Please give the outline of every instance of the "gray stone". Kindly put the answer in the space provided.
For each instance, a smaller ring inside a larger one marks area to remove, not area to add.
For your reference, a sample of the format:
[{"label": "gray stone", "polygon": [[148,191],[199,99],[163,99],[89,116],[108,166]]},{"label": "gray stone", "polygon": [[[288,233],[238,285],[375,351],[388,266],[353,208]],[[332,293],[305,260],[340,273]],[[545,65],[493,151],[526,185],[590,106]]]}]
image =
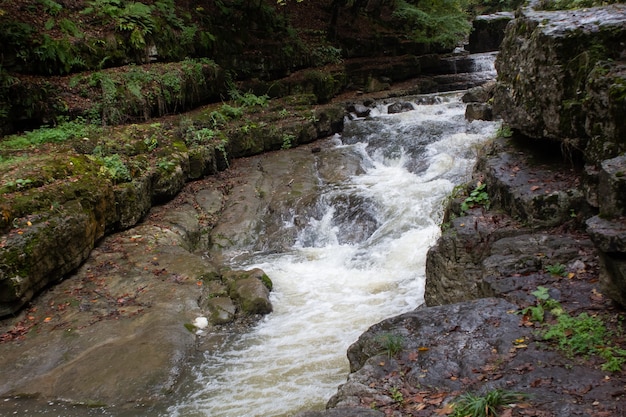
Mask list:
[{"label": "gray stone", "polygon": [[606,159],[610,159],[626,152],[626,118],[623,117],[626,106],[626,63],[622,61],[605,60],[597,63],[589,75],[585,91],[586,95],[583,105],[585,116],[585,131],[590,139],[584,154],[589,163],[597,164]]},{"label": "gray stone", "polygon": [[470,122],[476,120],[484,120],[489,121],[493,120],[493,115],[492,106],[488,104],[484,103],[468,103],[466,107],[465,115],[465,119]]},{"label": "gray stone", "polygon": [[150,175],[146,174],[138,178],[134,179],[129,183],[120,184],[115,187],[115,196],[118,224],[120,229],[126,229],[133,226],[143,218],[148,212],[152,205],[152,179]]},{"label": "gray stone", "polygon": [[595,244],[601,252],[602,271],[600,278],[603,293],[624,307],[626,307],[626,262],[623,257],[626,252],[626,219],[622,218],[608,220],[595,216],[587,220],[587,229]]},{"label": "gray stone", "polygon": [[379,411],[365,408],[339,408],[331,409],[323,411],[308,411],[296,414],[295,417],[384,417],[383,413]]},{"label": "gray stone", "polygon": [[462,97],[462,101],[465,103],[477,102],[480,103],[485,103],[492,98],[496,84],[493,80],[492,82],[488,82],[480,86],[474,87],[469,89]]},{"label": "gray stone", "polygon": [[361,104],[356,103],[349,106],[348,107],[348,111],[355,114],[358,117],[366,117],[370,114],[371,110],[372,109],[368,107]]},{"label": "gray stone", "polygon": [[467,47],[470,53],[477,53],[494,51],[498,50],[504,37],[505,29],[510,20],[514,18],[513,12],[500,12],[489,15],[476,16],[472,23],[473,28],[470,34]]},{"label": "gray stone", "polygon": [[397,102],[388,106],[387,111],[390,114],[400,113],[414,110],[414,107],[412,103],[408,102]]},{"label": "gray stone", "polygon": [[626,155],[603,161],[601,165],[601,169],[598,176],[599,180],[598,187],[598,203],[600,211],[600,216],[607,218],[612,218],[626,215]]},{"label": "gray stone", "polygon": [[484,176],[483,180],[487,185],[491,207],[503,209],[514,217],[518,217],[531,227],[537,228],[554,226],[571,220],[572,213],[588,212],[585,193],[573,168],[565,165],[562,161],[553,161],[538,164],[537,159],[551,151],[540,148],[528,148],[508,146],[505,140],[497,140],[493,144],[488,156],[478,162],[478,168]]},{"label": "gray stone", "polygon": [[240,305],[243,312],[247,314],[269,314],[272,310],[272,305],[269,299],[269,290],[258,277],[250,277],[237,280],[231,284],[230,289],[231,297],[235,299]]},{"label": "gray stone", "polygon": [[209,319],[210,323],[218,325],[230,323],[235,319],[235,315],[237,311],[237,308],[232,299],[228,297],[216,297],[214,298],[210,298],[206,303],[206,307],[209,312]]},{"label": "gray stone", "polygon": [[[621,4],[602,8],[590,8],[567,11],[535,11],[528,7],[521,9],[508,26],[496,63],[498,74],[498,86],[495,93],[494,110],[512,127],[532,138],[564,141],[569,146],[584,150],[589,139],[585,128],[587,117],[583,104],[586,100],[586,87],[589,75],[599,60],[620,60],[626,38],[626,6]],[[600,105],[600,112],[591,118],[595,121],[608,117],[624,118],[621,111],[616,114],[607,114]],[[586,111],[593,109],[587,105]]]},{"label": "gray stone", "polygon": [[594,216],[586,221],[587,229],[597,248],[603,252],[608,253],[626,253],[626,219],[605,219],[599,216]]}]

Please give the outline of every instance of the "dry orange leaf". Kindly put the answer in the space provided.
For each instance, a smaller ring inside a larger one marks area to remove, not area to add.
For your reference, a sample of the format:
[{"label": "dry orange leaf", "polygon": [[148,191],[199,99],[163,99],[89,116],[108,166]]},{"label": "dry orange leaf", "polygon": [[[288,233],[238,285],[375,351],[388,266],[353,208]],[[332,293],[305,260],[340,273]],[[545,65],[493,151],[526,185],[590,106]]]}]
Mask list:
[{"label": "dry orange leaf", "polygon": [[540,186],[534,185],[536,186],[532,186],[530,189],[531,191],[535,191],[541,188]]},{"label": "dry orange leaf", "polygon": [[420,352],[424,352],[429,350],[429,348],[427,347],[419,347],[418,350]]},{"label": "dry orange leaf", "polygon": [[46,323],[51,321],[52,319],[51,317],[47,317],[42,321],[46,322]]}]

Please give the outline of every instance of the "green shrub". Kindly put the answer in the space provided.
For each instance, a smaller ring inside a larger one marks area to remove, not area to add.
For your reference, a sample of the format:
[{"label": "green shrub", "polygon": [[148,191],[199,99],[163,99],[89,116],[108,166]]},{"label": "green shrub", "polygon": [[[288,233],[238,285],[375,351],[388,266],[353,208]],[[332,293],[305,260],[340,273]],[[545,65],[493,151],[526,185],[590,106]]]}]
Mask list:
[{"label": "green shrub", "polygon": [[479,183],[470,193],[470,194],[461,204],[461,209],[462,213],[466,212],[470,209],[479,206],[481,206],[488,209],[490,204],[489,196],[485,189],[487,185],[483,183]]},{"label": "green shrub", "polygon": [[71,140],[83,138],[99,132],[101,128],[87,123],[81,118],[71,121],[62,121],[57,126],[51,127],[44,127],[18,135],[12,135],[5,138],[0,142],[0,149],[21,149],[48,143],[59,143]]},{"label": "green shrub", "polygon": [[596,355],[604,359],[605,363],[601,366],[603,370],[614,372],[620,372],[626,362],[626,350],[610,345],[610,340],[613,335],[607,328],[604,322],[601,318],[588,315],[587,313],[582,313],[575,317],[564,314],[558,317],[556,324],[549,326],[547,330],[543,333],[544,340],[549,340],[555,342],[559,349],[563,350],[568,356],[572,357],[576,355],[581,355],[585,357],[592,355]]},{"label": "green shrub", "polygon": [[582,313],[575,317],[571,316],[563,310],[560,304],[549,296],[547,288],[539,286],[532,294],[538,299],[536,305],[528,307],[521,312],[532,321],[543,323],[545,318],[545,312],[550,311],[556,318],[556,322],[552,324],[544,324],[543,330],[540,334],[543,340],[554,342],[557,348],[561,350],[569,357],[580,355],[586,358],[592,355],[605,359],[601,369],[612,372],[620,372],[626,362],[626,350],[611,345],[611,339],[614,335],[606,326],[602,318],[591,316],[586,313]]},{"label": "green shrub", "polygon": [[130,172],[130,171],[123,160],[118,154],[111,155],[102,157],[98,157],[103,165],[100,171],[101,175],[103,175],[111,179],[115,183],[129,182],[132,178]]},{"label": "green shrub", "polygon": [[52,0],[39,0],[39,3],[44,7],[44,11],[48,14],[52,16],[56,16],[62,11],[63,7],[62,5]]},{"label": "green shrub", "polygon": [[461,6],[461,2],[456,0],[427,1],[399,0],[393,13],[393,19],[407,30],[412,32],[412,38],[417,42],[428,44],[437,44],[447,48],[453,48],[470,33],[472,27],[467,16]]},{"label": "green shrub", "polygon": [[547,311],[551,312],[555,316],[559,316],[563,314],[563,310],[559,302],[551,298],[546,287],[539,286],[535,292],[534,290],[531,294],[535,296],[537,300],[536,305],[525,308],[522,312],[530,321],[543,323],[545,318],[545,312]]}]

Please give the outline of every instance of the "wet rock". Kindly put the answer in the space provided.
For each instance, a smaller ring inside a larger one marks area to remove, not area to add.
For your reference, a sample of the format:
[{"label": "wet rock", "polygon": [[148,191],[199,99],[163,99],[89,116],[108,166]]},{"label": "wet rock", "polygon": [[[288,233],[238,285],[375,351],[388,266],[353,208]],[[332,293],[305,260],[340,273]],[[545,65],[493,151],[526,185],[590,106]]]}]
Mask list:
[{"label": "wet rock", "polygon": [[336,408],[323,411],[309,411],[296,414],[295,417],[384,417],[384,414],[382,412],[365,408]]},{"label": "wet rock", "polygon": [[397,102],[388,106],[387,111],[389,114],[393,114],[405,112],[414,110],[414,106],[412,103],[408,102]]},{"label": "wet rock", "polygon": [[486,103],[493,97],[493,93],[496,85],[495,80],[476,87],[470,88],[467,92],[463,94],[462,99],[463,103],[470,103],[474,102],[479,103]]},{"label": "wet rock", "polygon": [[[585,149],[589,139],[589,132],[585,127],[614,126],[624,126],[620,112],[606,110],[616,108],[617,103],[611,100],[600,89],[597,94],[587,89],[587,85],[601,84],[599,75],[590,75],[599,61],[622,61],[622,46],[626,40],[626,6],[620,5],[563,11],[536,11],[528,7],[522,9],[508,26],[496,63],[498,82],[494,103],[495,111],[501,115],[504,121],[527,136],[540,139],[552,139],[566,142],[567,146]],[[592,97],[595,103],[590,105],[584,104]],[[607,118],[616,120],[597,123]],[[611,142],[614,138],[603,139],[598,140]],[[597,130],[592,135],[596,136],[601,133]]]},{"label": "wet rock", "polygon": [[626,62],[622,61],[604,60],[598,62],[589,75],[585,91],[586,97],[583,103],[583,109],[586,116],[585,121],[585,131],[590,138],[585,153],[588,163],[599,164],[604,160],[616,157],[626,151],[626,118],[622,117],[624,108],[626,108],[626,94],[624,94],[624,85],[626,85]]},{"label": "wet rock", "polygon": [[[483,180],[487,185],[491,208],[500,208],[535,228],[555,226],[571,220],[573,214],[590,212],[581,183],[580,178],[571,165],[567,166],[559,155],[552,159],[548,158],[551,152],[556,152],[551,148],[542,146],[535,142],[533,146],[527,146],[523,141],[519,147],[508,146],[505,140],[501,139],[494,142],[487,158],[481,158],[477,168],[483,176]],[[518,145],[517,141],[510,141],[510,145]]]},{"label": "wet rock", "polygon": [[[190,353],[196,337],[183,326],[202,314],[197,302],[201,290],[196,283],[207,268],[207,262],[183,249],[181,235],[164,228],[145,225],[104,239],[74,276],[37,297],[35,310],[23,313],[12,320],[3,322],[3,334],[28,316],[46,328],[44,332],[31,332],[26,342],[17,340],[3,344],[2,367],[5,378],[0,386],[1,395],[34,395],[46,398],[62,398],[70,402],[113,405],[154,401],[172,388],[178,377],[185,357]],[[41,346],[54,346],[53,350]]]},{"label": "wet rock", "polygon": [[14,313],[31,300],[34,295],[47,286],[60,280],[68,273],[77,268],[86,260],[96,241],[102,237],[105,231],[107,215],[114,210],[113,196],[110,189],[105,188],[100,192],[94,193],[84,190],[84,196],[92,201],[69,200],[52,212],[33,215],[13,222],[18,228],[2,237],[0,247],[0,317]]},{"label": "wet rock", "polygon": [[594,246],[590,240],[575,235],[538,233],[531,233],[516,222],[501,214],[498,215],[477,212],[473,215],[454,219],[435,245],[429,250],[426,263],[426,280],[425,301],[428,306],[449,304],[487,296],[500,295],[505,291],[495,292],[489,288],[491,284],[485,282],[485,277],[511,276],[545,272],[546,268],[560,264],[569,265],[580,259],[583,253],[596,254]]},{"label": "wet rock", "polygon": [[261,270],[257,268],[249,271],[228,271],[223,274],[223,281],[228,285],[230,297],[238,303],[243,313],[250,315],[259,314],[267,314],[272,312],[272,305],[269,297],[269,293],[272,286],[270,278]]},{"label": "wet rock", "polygon": [[126,229],[135,225],[147,214],[152,205],[152,178],[148,175],[143,176],[132,180],[131,182],[118,185],[115,189],[115,201],[121,203],[116,205],[119,228]]},{"label": "wet rock", "polygon": [[498,50],[504,37],[505,29],[510,20],[514,18],[513,12],[500,12],[496,14],[476,16],[472,23],[473,27],[469,37],[467,48],[470,53],[477,53],[494,51]]},{"label": "wet rock", "polygon": [[623,257],[626,252],[626,218],[606,220],[598,216],[595,216],[587,220],[587,229],[591,237],[601,253],[601,259],[603,268],[603,272],[600,276],[600,280],[602,285],[602,291],[608,296],[624,307],[626,307],[626,262]]},{"label": "wet rock", "polygon": [[358,117],[366,117],[370,114],[371,110],[372,109],[368,107],[361,104],[355,103],[357,104],[352,104],[348,106],[347,110],[351,113],[353,113]]},{"label": "wet rock", "polygon": [[480,120],[484,120],[489,121],[493,120],[493,115],[492,106],[488,104],[484,103],[468,103],[466,107],[465,119],[469,121]]},{"label": "wet rock", "polygon": [[218,172],[217,165],[217,159],[215,155],[215,146],[197,146],[189,149],[189,179],[198,179],[208,175],[214,174]]},{"label": "wet rock", "polygon": [[[328,407],[363,406],[361,398],[372,398],[377,402],[385,402],[384,396],[391,396],[389,389],[393,386],[402,387],[401,378],[414,387],[437,387],[437,391],[450,393],[462,387],[464,378],[475,378],[475,372],[499,355],[508,352],[515,339],[529,333],[529,329],[519,329],[519,317],[506,312],[516,309],[515,305],[501,299],[482,299],[453,305],[425,308],[384,320],[369,328],[348,350],[351,372],[346,383],[339,387],[338,393],[329,401]],[[385,347],[385,341],[391,336],[397,337],[402,345],[398,352],[390,354]],[[387,387],[382,381],[383,375],[390,375]]]},{"label": "wet rock", "polygon": [[470,300],[475,298],[479,294],[482,277],[481,260],[490,253],[490,246],[492,242],[502,238],[517,235],[520,231],[520,224],[505,216],[485,215],[478,209],[476,214],[456,218],[450,221],[449,225],[433,247],[429,249],[426,262],[426,276],[425,303],[429,306]]},{"label": "wet rock", "polygon": [[587,229],[599,250],[609,253],[626,253],[626,225],[623,218],[609,220],[595,215],[586,221]]},{"label": "wet rock", "polygon": [[235,298],[241,305],[242,311],[248,314],[269,314],[272,310],[272,306],[269,297],[269,291],[265,285],[257,278],[244,278],[236,281],[231,287],[231,297]]},{"label": "wet rock", "polygon": [[612,218],[626,215],[626,156],[620,156],[612,159],[603,161],[601,165],[601,169],[599,173],[598,196],[598,203],[600,211],[600,216],[607,218]]},{"label": "wet rock", "polygon": [[228,297],[217,297],[215,298],[210,298],[206,303],[206,307],[209,312],[209,321],[213,324],[217,325],[231,323],[235,318],[237,308],[232,299]]}]

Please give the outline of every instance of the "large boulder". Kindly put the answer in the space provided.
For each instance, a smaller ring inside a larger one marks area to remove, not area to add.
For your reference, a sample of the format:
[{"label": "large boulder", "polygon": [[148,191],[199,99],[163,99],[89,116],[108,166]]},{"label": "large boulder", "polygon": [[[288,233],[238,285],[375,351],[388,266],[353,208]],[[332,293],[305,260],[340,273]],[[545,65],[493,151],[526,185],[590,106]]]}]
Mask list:
[{"label": "large boulder", "polygon": [[626,252],[626,219],[622,218],[610,220],[604,219],[598,216],[595,216],[587,220],[587,227],[590,235],[601,254],[600,258],[602,263],[603,272],[600,276],[600,280],[603,292],[612,299],[624,307],[626,307],[626,262],[623,257]]},{"label": "large boulder", "polygon": [[[620,85],[624,85],[623,72],[603,67],[607,61],[621,61],[626,37],[626,5],[621,4],[598,8],[579,9],[571,11],[536,11],[529,7],[522,9],[508,26],[496,63],[498,82],[494,103],[495,109],[510,126],[531,138],[560,140],[565,146],[575,149],[586,149],[591,134],[598,140],[609,142],[618,138],[605,136],[610,131],[605,129],[602,134],[598,135],[598,125],[613,126],[613,133],[624,132],[624,119],[620,112],[608,111],[623,101],[623,94],[618,95],[600,75],[611,74],[611,78]],[[603,158],[595,152],[586,159]],[[594,105],[587,104],[588,98],[594,98]],[[605,86],[597,90],[592,85]]]},{"label": "large boulder", "polygon": [[470,53],[476,53],[489,52],[498,50],[504,37],[505,29],[510,20],[515,16],[510,12],[500,12],[488,15],[477,16],[472,23],[473,27],[469,37],[467,48]]},{"label": "large boulder", "polygon": [[272,284],[270,278],[260,269],[256,268],[249,271],[229,271],[224,274],[223,279],[229,287],[229,293],[231,298],[237,302],[242,312],[249,315],[260,314],[267,314],[272,312],[272,306],[269,295]]}]

